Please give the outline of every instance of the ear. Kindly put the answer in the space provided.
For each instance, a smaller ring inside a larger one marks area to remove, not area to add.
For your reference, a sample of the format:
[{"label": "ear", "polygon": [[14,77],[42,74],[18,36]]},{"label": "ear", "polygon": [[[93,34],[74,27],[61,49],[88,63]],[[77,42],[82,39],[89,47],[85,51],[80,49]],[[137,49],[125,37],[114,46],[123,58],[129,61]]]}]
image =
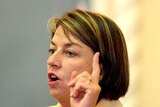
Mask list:
[{"label": "ear", "polygon": [[103,77],[103,66],[101,62],[100,65],[100,76],[99,81],[101,81]]}]

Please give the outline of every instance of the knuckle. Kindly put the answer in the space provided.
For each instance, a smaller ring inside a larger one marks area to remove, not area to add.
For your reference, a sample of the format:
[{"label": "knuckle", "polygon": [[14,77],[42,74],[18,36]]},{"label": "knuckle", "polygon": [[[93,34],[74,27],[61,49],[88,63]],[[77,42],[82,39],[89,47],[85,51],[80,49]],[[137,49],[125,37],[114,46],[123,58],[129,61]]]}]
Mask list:
[{"label": "knuckle", "polygon": [[97,86],[94,86],[93,91],[94,89],[95,93],[99,93],[101,91],[101,87],[99,85],[95,85]]},{"label": "knuckle", "polygon": [[86,71],[84,71],[83,74],[84,76],[88,76],[90,74]]}]

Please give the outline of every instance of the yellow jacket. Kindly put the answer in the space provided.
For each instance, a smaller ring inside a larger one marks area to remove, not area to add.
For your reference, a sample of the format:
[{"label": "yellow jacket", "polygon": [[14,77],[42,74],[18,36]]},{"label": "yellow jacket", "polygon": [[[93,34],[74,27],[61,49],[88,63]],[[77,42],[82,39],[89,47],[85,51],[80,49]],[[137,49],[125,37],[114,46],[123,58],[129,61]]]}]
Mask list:
[{"label": "yellow jacket", "polygon": [[[101,101],[95,106],[98,107],[123,107],[123,106],[119,100],[115,100],[111,101],[105,100],[101,99],[103,100],[99,100]],[[51,107],[62,107],[59,103],[58,104],[53,106],[48,106]]]}]

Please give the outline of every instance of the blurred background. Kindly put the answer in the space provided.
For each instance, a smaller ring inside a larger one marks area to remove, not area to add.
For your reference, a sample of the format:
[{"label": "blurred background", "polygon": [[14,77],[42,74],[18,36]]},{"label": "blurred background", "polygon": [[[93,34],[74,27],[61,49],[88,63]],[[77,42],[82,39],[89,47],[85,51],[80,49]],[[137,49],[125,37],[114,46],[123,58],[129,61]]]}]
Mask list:
[{"label": "blurred background", "polygon": [[124,107],[160,107],[160,103],[159,99],[160,93],[160,66],[159,62],[160,58],[160,26],[159,28],[160,23],[159,18],[160,20],[160,1],[158,0],[0,0],[0,107],[44,107],[55,104],[56,102],[49,94],[49,90],[47,84],[47,78],[46,61],[48,56],[49,38],[50,40],[49,34],[47,30],[47,22],[50,17],[54,16],[58,16],[62,14],[66,11],[74,8],[78,8],[85,9],[100,13],[105,15],[111,18],[119,25],[123,32],[127,43],[130,63],[130,86],[128,92],[125,97],[121,98],[121,100],[123,103]]}]

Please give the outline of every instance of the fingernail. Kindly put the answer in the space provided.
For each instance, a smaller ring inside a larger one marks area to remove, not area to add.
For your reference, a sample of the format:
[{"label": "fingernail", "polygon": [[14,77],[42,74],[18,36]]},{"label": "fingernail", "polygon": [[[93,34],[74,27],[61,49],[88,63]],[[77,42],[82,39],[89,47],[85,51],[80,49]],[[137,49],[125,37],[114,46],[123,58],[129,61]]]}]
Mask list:
[{"label": "fingernail", "polygon": [[78,93],[76,90],[73,95],[75,97],[77,97]]},{"label": "fingernail", "polygon": [[70,95],[70,97],[73,97],[73,92],[71,92]]},{"label": "fingernail", "polygon": [[73,98],[77,97],[78,93],[75,91],[76,92],[71,92],[70,95],[70,97],[75,97]]}]

